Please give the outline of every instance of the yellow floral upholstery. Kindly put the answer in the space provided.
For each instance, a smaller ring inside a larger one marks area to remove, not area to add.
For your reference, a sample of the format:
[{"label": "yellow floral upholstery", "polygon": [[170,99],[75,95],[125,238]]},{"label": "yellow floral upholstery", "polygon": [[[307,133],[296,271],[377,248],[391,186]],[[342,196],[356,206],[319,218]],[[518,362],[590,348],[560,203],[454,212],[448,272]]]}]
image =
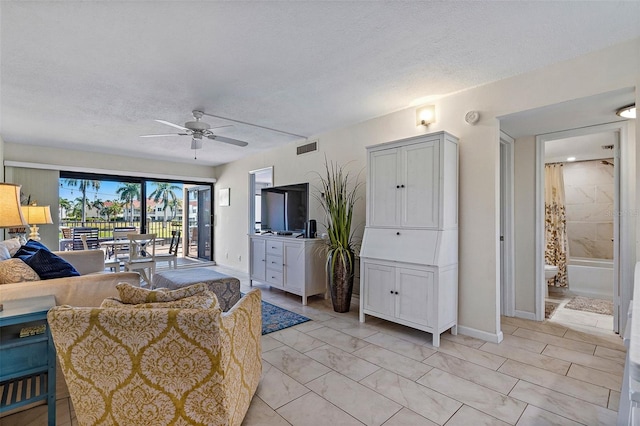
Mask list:
[{"label": "yellow floral upholstery", "polygon": [[104,308],[77,308],[66,306],[55,307],[49,311],[48,318],[54,342],[80,425],[240,425],[246,413],[261,376],[261,294],[257,288],[248,293],[226,313],[222,313],[218,305],[205,309],[156,308],[136,309],[114,307]]}]

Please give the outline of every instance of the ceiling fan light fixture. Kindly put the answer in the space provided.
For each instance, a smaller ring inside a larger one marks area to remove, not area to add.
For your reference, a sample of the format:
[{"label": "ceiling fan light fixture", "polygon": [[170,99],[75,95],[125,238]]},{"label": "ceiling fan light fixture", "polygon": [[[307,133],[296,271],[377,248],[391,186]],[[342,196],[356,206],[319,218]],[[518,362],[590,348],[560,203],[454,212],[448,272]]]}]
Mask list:
[{"label": "ceiling fan light fixture", "polygon": [[635,104],[632,104],[627,106],[623,107],[616,111],[616,114],[621,117],[629,119],[635,119],[637,115],[636,114],[636,108]]}]

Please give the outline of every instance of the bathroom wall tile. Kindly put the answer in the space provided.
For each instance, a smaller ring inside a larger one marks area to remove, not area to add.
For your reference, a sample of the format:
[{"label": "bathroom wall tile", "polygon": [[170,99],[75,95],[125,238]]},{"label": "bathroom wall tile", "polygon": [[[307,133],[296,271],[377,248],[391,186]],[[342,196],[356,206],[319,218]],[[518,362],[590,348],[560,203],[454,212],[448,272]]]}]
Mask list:
[{"label": "bathroom wall tile", "polygon": [[567,234],[569,239],[582,239],[595,240],[596,238],[597,224],[588,222],[578,222],[567,220],[566,226],[567,228]]},{"label": "bathroom wall tile", "polygon": [[583,185],[585,186],[568,185],[565,180],[565,205],[587,204],[591,204],[595,203],[596,199],[596,186],[594,185],[589,186]]},{"label": "bathroom wall tile", "polygon": [[467,361],[483,366],[495,371],[506,361],[505,357],[492,354],[485,351],[462,345],[446,340],[442,340],[440,345],[439,352],[447,354],[458,358]]},{"label": "bathroom wall tile", "polygon": [[402,406],[395,402],[366,387],[335,372],[331,372],[308,383],[307,387],[325,399],[367,425],[376,426],[380,425],[402,409]]},{"label": "bathroom wall tile", "polygon": [[517,379],[508,375],[494,371],[490,369],[443,353],[436,353],[423,362],[438,369],[470,381],[503,394],[508,394],[516,383]]},{"label": "bathroom wall tile", "polygon": [[595,241],[594,245],[593,254],[594,254],[593,258],[600,259],[613,259],[614,249],[612,241],[608,241]]},{"label": "bathroom wall tile", "polygon": [[440,425],[444,424],[462,405],[461,403],[427,387],[388,371],[382,369],[360,381],[360,383],[396,402],[424,417]]},{"label": "bathroom wall tile", "polygon": [[528,405],[517,424],[519,426],[578,426],[581,424],[574,421],[550,412],[537,407],[533,405]]},{"label": "bathroom wall tile", "polygon": [[438,369],[433,369],[417,382],[465,404],[508,423],[515,424],[527,405],[522,402],[469,381],[455,376]]},{"label": "bathroom wall tile", "polygon": [[407,408],[403,408],[392,417],[386,422],[385,421],[384,426],[436,426],[437,424],[416,413],[412,411]]},{"label": "bathroom wall tile", "polygon": [[568,377],[572,377],[583,381],[601,386],[617,391],[621,390],[622,384],[622,375],[605,372],[577,364],[572,364],[567,374]]},{"label": "bathroom wall tile", "polygon": [[556,414],[576,421],[585,424],[593,424],[612,425],[616,423],[617,415],[615,411],[593,404],[589,403],[573,397],[521,380],[516,385],[510,394],[512,397],[538,407],[543,407],[547,410]]},{"label": "bathroom wall tile", "polygon": [[596,198],[595,203],[605,203],[610,204],[614,202],[614,183],[608,183],[606,184],[598,184],[596,187]]},{"label": "bathroom wall tile", "polygon": [[500,345],[488,342],[480,348],[482,350],[507,358],[519,361],[536,367],[541,368],[563,375],[569,370],[570,362],[550,357],[543,354],[539,354],[527,351],[506,345]]},{"label": "bathroom wall tile", "polygon": [[557,359],[561,359],[569,362],[609,373],[622,375],[624,367],[624,362],[622,361],[608,359],[582,353],[562,348],[556,347],[549,344],[543,352],[543,355],[547,355]]},{"label": "bathroom wall tile", "polygon": [[330,368],[354,380],[358,381],[381,368],[376,365],[371,363],[333,346],[326,345],[315,349],[306,353],[309,357]]},{"label": "bathroom wall tile", "polygon": [[352,353],[354,355],[376,365],[398,374],[411,380],[416,380],[431,370],[431,366],[402,355],[383,348],[373,344]]},{"label": "bathroom wall tile", "polygon": [[263,354],[263,359],[289,376],[300,383],[304,384],[329,372],[329,368],[288,346],[283,346]]},{"label": "bathroom wall tile", "polygon": [[311,391],[309,393],[285,405],[277,410],[277,413],[287,420],[291,425],[308,426],[324,426],[328,425],[355,426],[362,426],[362,423],[326,400]]},{"label": "bathroom wall tile", "polygon": [[570,205],[566,205],[566,217],[568,221],[587,222],[605,222],[611,219],[613,211],[613,204],[608,204],[605,203],[601,204],[592,204]]},{"label": "bathroom wall tile", "polygon": [[613,230],[613,221],[609,222],[596,223],[596,240],[601,241],[607,241],[611,243],[614,235]]},{"label": "bathroom wall tile", "polygon": [[567,233],[569,245],[569,252],[572,257],[593,258],[595,240],[583,237],[579,238]]},{"label": "bathroom wall tile", "polygon": [[541,342],[547,344],[549,344],[593,355],[597,345],[594,344],[582,342],[535,331],[522,328],[518,328],[513,334],[520,337]]},{"label": "bathroom wall tile", "polygon": [[600,406],[607,407],[609,396],[609,389],[604,387],[586,383],[580,380],[551,372],[512,360],[508,360],[498,371],[508,375],[564,394],[569,395]]}]

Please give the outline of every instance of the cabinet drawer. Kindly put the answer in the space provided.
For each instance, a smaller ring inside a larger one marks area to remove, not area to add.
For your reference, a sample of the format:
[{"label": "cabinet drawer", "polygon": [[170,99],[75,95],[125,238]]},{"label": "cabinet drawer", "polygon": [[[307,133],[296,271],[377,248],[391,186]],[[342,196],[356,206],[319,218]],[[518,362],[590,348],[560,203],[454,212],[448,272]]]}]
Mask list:
[{"label": "cabinet drawer", "polygon": [[280,241],[266,241],[266,253],[269,254],[279,255],[282,256],[283,247],[283,243]]},{"label": "cabinet drawer", "polygon": [[266,268],[271,271],[277,271],[282,272],[283,270],[283,257],[270,254],[269,253],[266,257]]},{"label": "cabinet drawer", "polygon": [[266,272],[266,281],[271,284],[282,286],[284,281],[283,280],[283,271],[269,270],[269,268]]},{"label": "cabinet drawer", "polygon": [[3,349],[1,357],[2,357],[0,375],[4,377],[14,375],[23,371],[40,367],[46,368],[48,364],[48,342],[45,334],[42,338],[34,339],[34,343],[26,343],[23,345],[11,347]]}]

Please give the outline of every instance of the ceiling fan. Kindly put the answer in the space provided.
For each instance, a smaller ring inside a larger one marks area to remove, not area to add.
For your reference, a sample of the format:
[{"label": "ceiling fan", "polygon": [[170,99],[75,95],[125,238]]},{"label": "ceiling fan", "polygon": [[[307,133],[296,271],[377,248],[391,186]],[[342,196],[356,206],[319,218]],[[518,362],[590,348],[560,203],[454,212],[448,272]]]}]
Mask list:
[{"label": "ceiling fan", "polygon": [[183,126],[163,120],[154,120],[160,123],[182,130],[183,132],[166,134],[161,134],[141,135],[141,137],[162,137],[179,135],[180,136],[192,136],[191,149],[197,150],[202,148],[202,141],[203,137],[234,145],[241,147],[245,147],[249,144],[246,142],[222,136],[216,134],[211,130],[233,127],[232,125],[225,125],[212,128],[208,123],[201,121],[201,117],[205,114],[201,111],[195,110],[192,112],[195,121],[187,121]]}]

